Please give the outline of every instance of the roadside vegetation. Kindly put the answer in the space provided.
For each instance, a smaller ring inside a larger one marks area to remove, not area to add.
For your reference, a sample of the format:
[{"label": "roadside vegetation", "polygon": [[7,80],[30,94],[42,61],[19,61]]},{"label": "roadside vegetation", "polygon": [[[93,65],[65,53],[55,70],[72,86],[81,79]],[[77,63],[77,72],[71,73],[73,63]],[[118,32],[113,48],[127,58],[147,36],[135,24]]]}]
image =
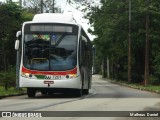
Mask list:
[{"label": "roadside vegetation", "polygon": [[159,85],[155,85],[149,84],[145,86],[141,84],[137,83],[130,83],[123,81],[119,81],[111,80],[111,82],[124,86],[130,87],[136,89],[147,91],[152,92],[159,94],[160,94],[160,86]]},{"label": "roadside vegetation", "polygon": [[154,92],[160,94],[160,87],[159,86],[151,85],[143,86],[145,85],[133,84],[129,84],[129,87],[136,88],[137,89],[149,91]]},{"label": "roadside vegetation", "polygon": [[[127,83],[128,79],[128,56],[129,22],[129,0],[101,0],[100,5],[95,7],[90,7],[90,11],[86,16],[90,21],[91,25],[95,28],[93,29],[95,30],[89,29],[89,32],[97,36],[93,42],[96,47],[96,67],[97,73],[102,73],[102,77],[108,77],[114,80],[121,80]],[[149,64],[149,79],[147,82],[148,85],[156,85],[159,90],[160,84],[160,36],[159,32],[160,24],[160,1],[154,0],[132,0],[131,9],[131,79],[130,83],[135,83],[143,85],[145,77],[145,57],[146,35],[148,32],[149,47],[148,46]],[[107,74],[107,68],[109,68],[109,77]],[[146,29],[146,25],[149,25],[148,31]]]},{"label": "roadside vegetation", "polygon": [[0,99],[2,95],[3,96],[12,95],[25,94],[26,93],[26,89],[25,89],[21,90],[23,89],[18,90],[14,87],[9,87],[8,90],[5,90],[4,87],[0,86]]},{"label": "roadside vegetation", "polygon": [[5,4],[4,3],[0,3],[0,59],[0,96],[2,95],[6,95],[11,93],[15,94],[16,93],[20,93],[24,91],[20,90],[16,90],[16,69],[15,65],[16,61],[16,51],[14,50],[14,46],[16,38],[16,32],[21,29],[21,24],[25,21],[31,20],[33,16],[33,14],[32,13],[28,13],[26,9],[22,8],[16,4],[12,2],[9,2]]}]

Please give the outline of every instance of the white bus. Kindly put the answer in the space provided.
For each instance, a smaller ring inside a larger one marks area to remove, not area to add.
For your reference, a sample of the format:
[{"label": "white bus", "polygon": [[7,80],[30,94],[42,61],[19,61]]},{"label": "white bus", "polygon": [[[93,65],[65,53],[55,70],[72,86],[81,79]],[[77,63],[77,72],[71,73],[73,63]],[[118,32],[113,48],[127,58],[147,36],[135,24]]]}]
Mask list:
[{"label": "white bus", "polygon": [[43,94],[47,94],[68,91],[73,92],[80,96],[84,94],[88,94],[91,87],[92,71],[92,46],[90,40],[81,25],[77,24],[74,19],[72,15],[66,14],[45,13],[41,14],[36,14],[32,21],[26,22],[23,23],[22,30],[17,32],[17,39],[15,44],[15,48],[18,54],[17,60],[18,72],[17,86],[21,88],[23,87],[27,88],[28,97],[35,97],[37,91],[39,91]]}]

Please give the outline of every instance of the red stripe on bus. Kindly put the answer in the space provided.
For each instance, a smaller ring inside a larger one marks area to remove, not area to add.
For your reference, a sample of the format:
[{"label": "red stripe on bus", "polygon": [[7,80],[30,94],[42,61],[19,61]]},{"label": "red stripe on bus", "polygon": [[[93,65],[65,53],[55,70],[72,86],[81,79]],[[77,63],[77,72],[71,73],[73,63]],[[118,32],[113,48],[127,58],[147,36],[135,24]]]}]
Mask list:
[{"label": "red stripe on bus", "polygon": [[73,68],[75,69],[64,71],[42,71],[32,70],[28,69],[23,66],[22,67],[22,72],[32,74],[46,75],[62,75],[73,74],[77,74],[77,67]]}]

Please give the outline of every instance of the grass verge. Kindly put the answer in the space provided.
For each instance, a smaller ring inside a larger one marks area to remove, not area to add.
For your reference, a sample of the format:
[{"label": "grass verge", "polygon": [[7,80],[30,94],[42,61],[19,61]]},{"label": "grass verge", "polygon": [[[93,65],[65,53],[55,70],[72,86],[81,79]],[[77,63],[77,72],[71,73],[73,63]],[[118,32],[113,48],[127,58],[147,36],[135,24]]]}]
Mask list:
[{"label": "grass verge", "polygon": [[19,94],[25,93],[27,91],[24,89],[18,90],[13,87],[8,88],[8,90],[5,90],[4,87],[0,86],[0,96],[14,95]]},{"label": "grass verge", "polygon": [[159,95],[160,93],[160,86],[156,85],[149,85],[145,86],[136,84],[129,84],[130,87],[137,88],[137,89],[149,91],[158,93]]},{"label": "grass verge", "polygon": [[141,85],[137,83],[129,83],[122,81],[118,81],[112,80],[112,82],[117,83],[121,85],[126,86],[137,89],[142,90],[154,92],[160,94],[160,85],[151,85],[149,84],[145,86],[143,85]]}]

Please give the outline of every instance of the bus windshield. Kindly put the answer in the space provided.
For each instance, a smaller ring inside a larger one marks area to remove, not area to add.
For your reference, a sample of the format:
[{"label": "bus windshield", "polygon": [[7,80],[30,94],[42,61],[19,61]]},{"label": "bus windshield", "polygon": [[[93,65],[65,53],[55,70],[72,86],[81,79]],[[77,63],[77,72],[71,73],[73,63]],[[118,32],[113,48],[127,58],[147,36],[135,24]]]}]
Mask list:
[{"label": "bus windshield", "polygon": [[33,31],[27,32],[24,34],[24,48],[23,61],[24,67],[25,67],[32,70],[51,71],[59,71],[70,70],[77,66],[77,37],[78,31],[77,34],[69,33],[68,33],[65,31],[56,32],[55,30],[53,31],[38,31],[35,29],[37,31]]}]

